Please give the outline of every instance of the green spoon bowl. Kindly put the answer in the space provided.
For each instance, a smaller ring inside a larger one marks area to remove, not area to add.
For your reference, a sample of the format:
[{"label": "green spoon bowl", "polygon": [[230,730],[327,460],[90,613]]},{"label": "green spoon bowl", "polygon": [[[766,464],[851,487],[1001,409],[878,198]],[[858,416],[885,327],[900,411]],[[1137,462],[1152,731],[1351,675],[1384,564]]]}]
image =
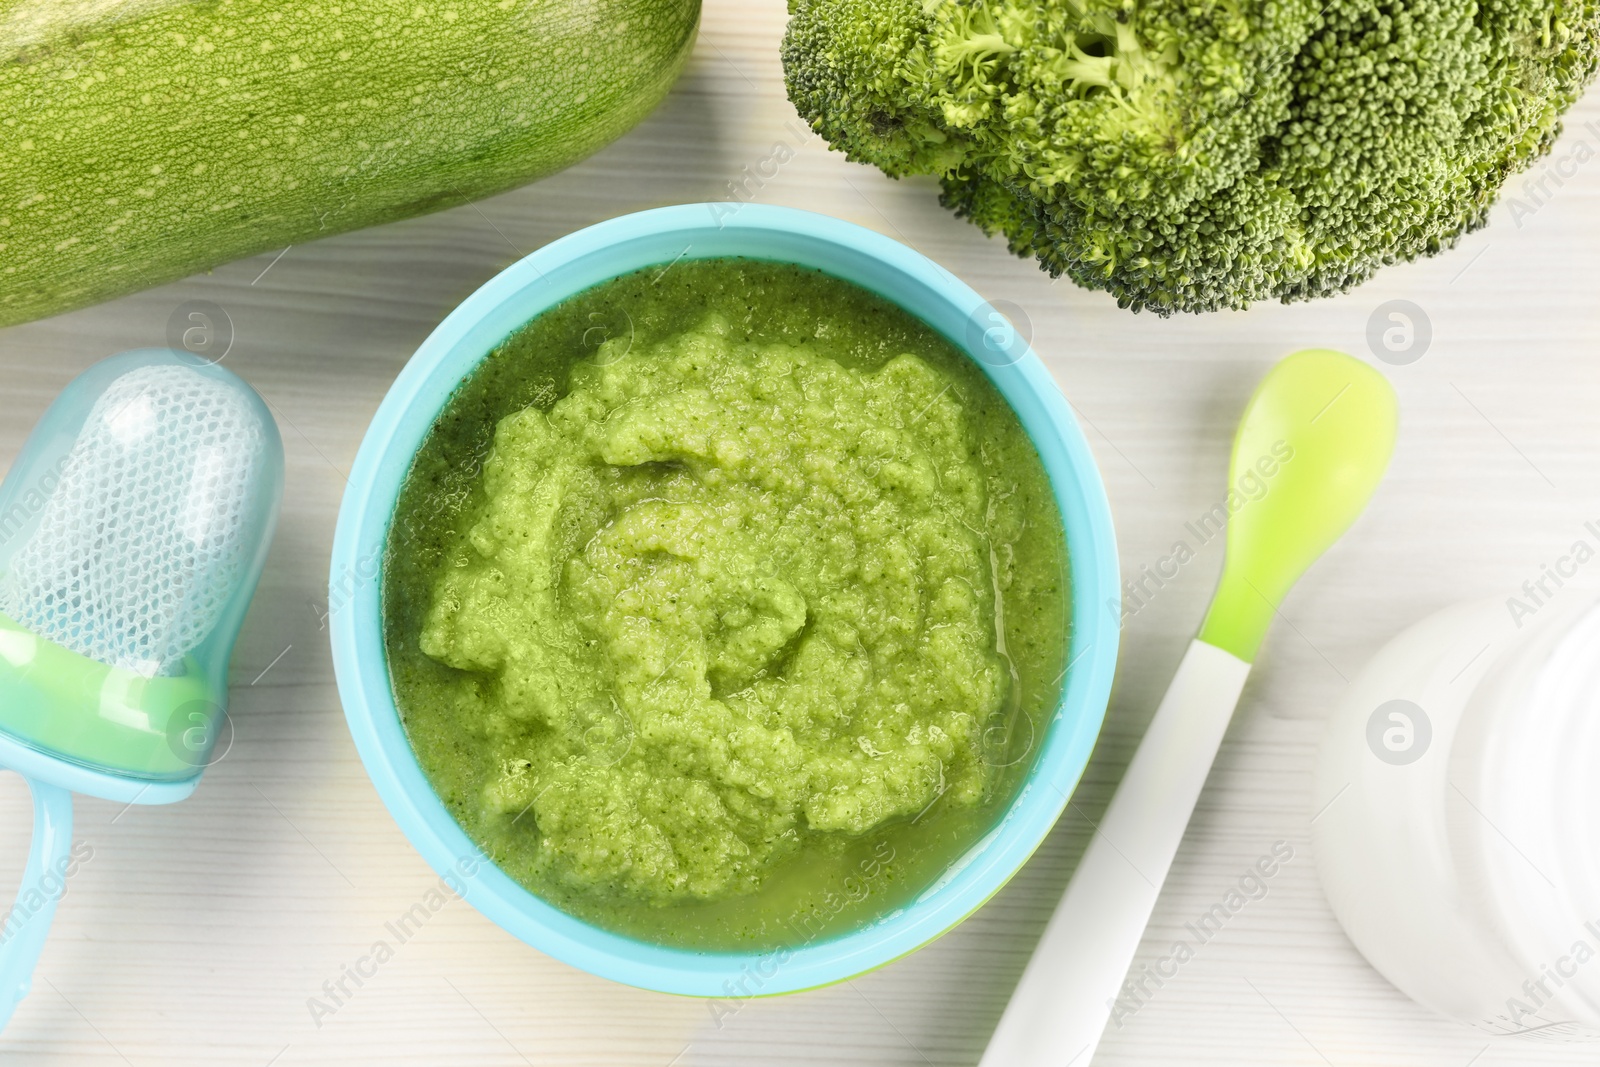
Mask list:
[{"label": "green spoon bowl", "polygon": [[[1365,507],[1385,472],[1398,434],[1398,405],[1391,386],[1379,371],[1341,352],[1310,348],[1284,358],[1260,381],[1234,439],[1230,472],[1230,511],[1237,492],[1242,502],[1228,523],[1226,562],[1220,584],[1199,635],[1201,639],[1252,663],[1280,602],[1300,576],[1348,529]],[[1242,495],[1241,485],[1263,486],[1256,500]]]}]

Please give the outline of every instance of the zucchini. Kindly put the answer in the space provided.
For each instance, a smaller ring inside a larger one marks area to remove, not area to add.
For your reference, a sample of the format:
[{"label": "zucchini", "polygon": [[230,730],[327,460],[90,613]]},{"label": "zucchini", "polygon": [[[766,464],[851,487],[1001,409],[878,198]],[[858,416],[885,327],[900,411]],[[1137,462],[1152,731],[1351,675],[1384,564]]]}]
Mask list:
[{"label": "zucchini", "polygon": [[676,80],[693,45],[700,0],[115,0],[0,0],[0,325],[32,319],[173,280],[230,260],[321,236],[428,212],[505,190],[566,167],[623,133],[653,108]]}]

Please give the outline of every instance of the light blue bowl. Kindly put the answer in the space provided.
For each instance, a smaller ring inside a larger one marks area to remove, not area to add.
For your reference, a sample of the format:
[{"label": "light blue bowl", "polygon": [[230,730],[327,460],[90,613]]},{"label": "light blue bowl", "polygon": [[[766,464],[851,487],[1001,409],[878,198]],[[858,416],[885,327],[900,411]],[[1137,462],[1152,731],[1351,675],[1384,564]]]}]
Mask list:
[{"label": "light blue bowl", "polygon": [[[1108,699],[1119,641],[1118,567],[1111,518],[1098,468],[1067,404],[1038,358],[974,291],[922,255],[882,235],[826,216],[791,209],[722,203],[669,207],[616,218],[558,240],[510,266],[467,299],[431,334],[400,374],[372,421],[356,458],[338,520],[330,574],[329,625],[338,686],[355,743],[379,793],[411,843],[482,913],[532,946],[583,970],[640,988],[705,997],[768,995],[826,985],[869,971],[929,943],[975,911],[1020,868],[1054,825],[1090,756]],[[485,860],[432,790],[408,743],[392,696],[382,636],[379,572],[391,516],[414,456],[455,387],[507,335],[554,304],[618,275],[680,259],[739,256],[801,264],[863,286],[913,313],[974,356],[1010,404],[1037,447],[1058,498],[1070,555],[1072,638],[1063,695],[1030,773],[998,825],[912,903],[855,932],[791,949],[761,953],[699,952],[650,944],[576,920],[543,901]]]}]

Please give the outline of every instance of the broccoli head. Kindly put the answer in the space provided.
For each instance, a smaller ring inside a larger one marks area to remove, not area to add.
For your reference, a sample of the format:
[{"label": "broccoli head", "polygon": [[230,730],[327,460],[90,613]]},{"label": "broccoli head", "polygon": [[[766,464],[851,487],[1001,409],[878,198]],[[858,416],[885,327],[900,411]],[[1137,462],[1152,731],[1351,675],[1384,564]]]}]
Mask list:
[{"label": "broccoli head", "polygon": [[1550,149],[1564,112],[1593,77],[1600,52],[1600,0],[868,0],[791,0],[783,57],[789,93],[800,112],[834,147],[893,176],[931,173],[941,180],[944,203],[1058,276],[1114,294],[1121,306],[1169,313],[1241,307],[1272,296],[1288,302],[1346,290],[1388,263],[1436,253],[1483,224],[1503,180]]}]

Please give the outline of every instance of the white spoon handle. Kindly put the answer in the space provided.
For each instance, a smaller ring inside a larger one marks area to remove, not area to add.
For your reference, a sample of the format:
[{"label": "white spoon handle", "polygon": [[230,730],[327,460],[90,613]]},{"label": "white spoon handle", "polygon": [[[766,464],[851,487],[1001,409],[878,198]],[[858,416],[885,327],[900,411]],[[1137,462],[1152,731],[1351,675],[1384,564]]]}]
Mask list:
[{"label": "white spoon handle", "polygon": [[1051,919],[988,1046],[980,1067],[1087,1067],[1098,1044],[1231,717],[1252,665],[1197,639],[1187,651],[1109,807]]}]

